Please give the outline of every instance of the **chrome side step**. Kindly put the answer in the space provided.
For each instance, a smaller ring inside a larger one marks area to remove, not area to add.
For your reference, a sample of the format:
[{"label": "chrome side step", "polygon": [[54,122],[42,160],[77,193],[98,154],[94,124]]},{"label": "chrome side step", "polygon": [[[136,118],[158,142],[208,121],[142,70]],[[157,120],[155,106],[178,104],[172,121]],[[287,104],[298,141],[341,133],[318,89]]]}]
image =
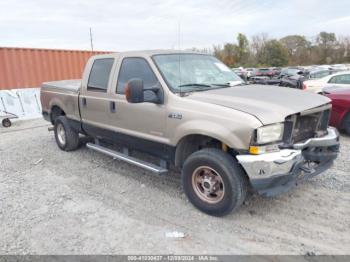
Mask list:
[{"label": "chrome side step", "polygon": [[118,159],[124,161],[128,163],[142,168],[155,173],[159,175],[163,175],[163,174],[167,173],[168,170],[166,168],[150,163],[140,160],[126,154],[116,151],[110,149],[93,143],[87,143],[86,146],[91,149],[113,157],[114,159]]}]

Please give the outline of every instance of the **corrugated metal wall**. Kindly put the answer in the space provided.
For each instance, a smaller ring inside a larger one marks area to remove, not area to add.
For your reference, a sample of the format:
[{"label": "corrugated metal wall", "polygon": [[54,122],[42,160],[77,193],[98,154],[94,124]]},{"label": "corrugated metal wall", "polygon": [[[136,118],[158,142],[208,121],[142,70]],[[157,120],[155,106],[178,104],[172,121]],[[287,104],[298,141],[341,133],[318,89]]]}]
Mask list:
[{"label": "corrugated metal wall", "polygon": [[36,49],[26,48],[0,48],[0,89],[26,88],[33,87],[39,87],[43,81],[51,81],[65,79],[74,79],[81,78],[82,73],[86,62],[91,55],[107,53],[110,52],[105,52],[95,51],[95,52],[75,50]]}]

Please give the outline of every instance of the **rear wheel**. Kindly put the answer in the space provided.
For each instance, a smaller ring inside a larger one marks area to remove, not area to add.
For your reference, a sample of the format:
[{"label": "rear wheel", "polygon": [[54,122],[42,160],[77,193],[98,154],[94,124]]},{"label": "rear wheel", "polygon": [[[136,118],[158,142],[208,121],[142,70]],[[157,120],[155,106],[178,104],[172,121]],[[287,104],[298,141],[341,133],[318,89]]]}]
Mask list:
[{"label": "rear wheel", "polygon": [[343,121],[343,127],[345,131],[349,136],[350,134],[350,111],[346,116]]},{"label": "rear wheel", "polygon": [[6,118],[2,120],[2,123],[3,127],[10,127],[12,123],[11,123],[10,119]]},{"label": "rear wheel", "polygon": [[208,148],[196,152],[188,157],[184,164],[182,172],[182,183],[184,191],[191,203],[201,211],[214,216],[224,216],[240,206],[243,202],[246,196],[248,186],[246,175],[235,159],[230,155],[221,150],[212,148]]},{"label": "rear wheel", "polygon": [[79,145],[79,133],[72,129],[69,124],[68,119],[64,116],[60,116],[55,119],[55,121],[54,130],[56,142],[59,148],[65,151],[71,151],[77,149]]}]

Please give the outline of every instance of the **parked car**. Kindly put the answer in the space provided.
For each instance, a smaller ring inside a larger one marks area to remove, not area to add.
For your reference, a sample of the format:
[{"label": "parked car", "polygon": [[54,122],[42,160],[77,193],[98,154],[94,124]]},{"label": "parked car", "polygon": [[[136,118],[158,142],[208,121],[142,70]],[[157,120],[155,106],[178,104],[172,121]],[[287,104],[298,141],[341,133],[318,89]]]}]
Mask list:
[{"label": "parked car", "polygon": [[278,77],[281,78],[294,76],[303,75],[303,71],[298,68],[286,68],[282,69]]},{"label": "parked car", "polygon": [[257,70],[255,75],[258,76],[265,76],[270,77],[270,78],[274,76],[274,74],[273,70],[272,70],[269,68],[261,68],[257,69]]},{"label": "parked car", "polygon": [[325,88],[330,87],[330,86],[334,88],[339,87],[350,87],[350,71],[343,71],[345,72],[340,72],[320,78],[321,79],[312,80],[308,80],[303,82],[304,90],[311,92],[318,93],[322,93],[322,89]]},{"label": "parked car", "polygon": [[273,67],[269,69],[273,71],[273,76],[277,76],[280,75],[282,69],[278,67]]},{"label": "parked car", "polygon": [[317,69],[323,70],[321,69],[326,70],[331,70],[331,66],[329,65],[319,65],[318,64]]},{"label": "parked car", "polygon": [[246,75],[249,80],[250,78],[256,76],[256,71],[258,71],[254,68],[247,68],[245,69],[247,73]]},{"label": "parked car", "polygon": [[[319,174],[329,168],[338,154],[339,138],[336,129],[327,126],[331,104],[327,97],[292,89],[273,86],[243,85],[238,76],[213,56],[190,52],[172,51],[152,51],[126,52],[93,56],[88,60],[81,80],[68,80],[43,83],[41,89],[41,101],[44,118],[53,124],[56,143],[61,150],[70,151],[79,148],[79,134],[94,138],[86,144],[88,148],[137,166],[158,174],[166,174],[170,164],[182,173],[181,178],[184,191],[191,203],[200,210],[212,215],[222,216],[239,207],[243,203],[249,187],[264,196],[273,196],[287,191],[301,181]],[[133,151],[141,151],[155,157],[154,162],[142,160],[134,156]],[[124,150],[119,151],[115,149],[114,143]]]},{"label": "parked car", "polygon": [[246,81],[247,79],[247,71],[242,67],[238,67],[240,68],[232,68],[232,71],[239,76],[242,80]]},{"label": "parked car", "polygon": [[338,90],[334,90],[328,91],[328,92],[324,94],[332,100],[332,109],[330,121],[330,125],[337,127],[339,129],[344,130],[349,136],[350,134],[350,88],[348,89]]},{"label": "parked car", "polygon": [[306,78],[311,80],[312,79],[318,79],[332,74],[336,73],[335,71],[331,70],[315,70],[308,72],[308,73],[306,77]]},{"label": "parked car", "polygon": [[250,79],[250,83],[254,84],[263,85],[271,85],[287,87],[299,89],[303,89],[303,77],[298,75],[294,75],[296,76],[290,76],[288,77],[286,76],[282,78],[278,78],[260,77],[253,77]]},{"label": "parked car", "polygon": [[345,71],[349,70],[347,66],[344,64],[334,64],[336,65],[331,65],[330,68],[331,70],[338,71]]}]

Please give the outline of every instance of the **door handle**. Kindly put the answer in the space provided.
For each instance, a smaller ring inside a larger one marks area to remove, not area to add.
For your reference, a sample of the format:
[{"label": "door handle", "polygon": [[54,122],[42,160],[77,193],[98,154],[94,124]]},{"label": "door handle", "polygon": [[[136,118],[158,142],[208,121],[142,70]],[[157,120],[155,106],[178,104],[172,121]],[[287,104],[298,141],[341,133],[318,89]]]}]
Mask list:
[{"label": "door handle", "polygon": [[110,101],[110,111],[113,113],[117,112],[116,111],[116,106],[114,101]]},{"label": "door handle", "polygon": [[86,98],[82,98],[82,103],[84,107],[87,105],[87,101]]}]

